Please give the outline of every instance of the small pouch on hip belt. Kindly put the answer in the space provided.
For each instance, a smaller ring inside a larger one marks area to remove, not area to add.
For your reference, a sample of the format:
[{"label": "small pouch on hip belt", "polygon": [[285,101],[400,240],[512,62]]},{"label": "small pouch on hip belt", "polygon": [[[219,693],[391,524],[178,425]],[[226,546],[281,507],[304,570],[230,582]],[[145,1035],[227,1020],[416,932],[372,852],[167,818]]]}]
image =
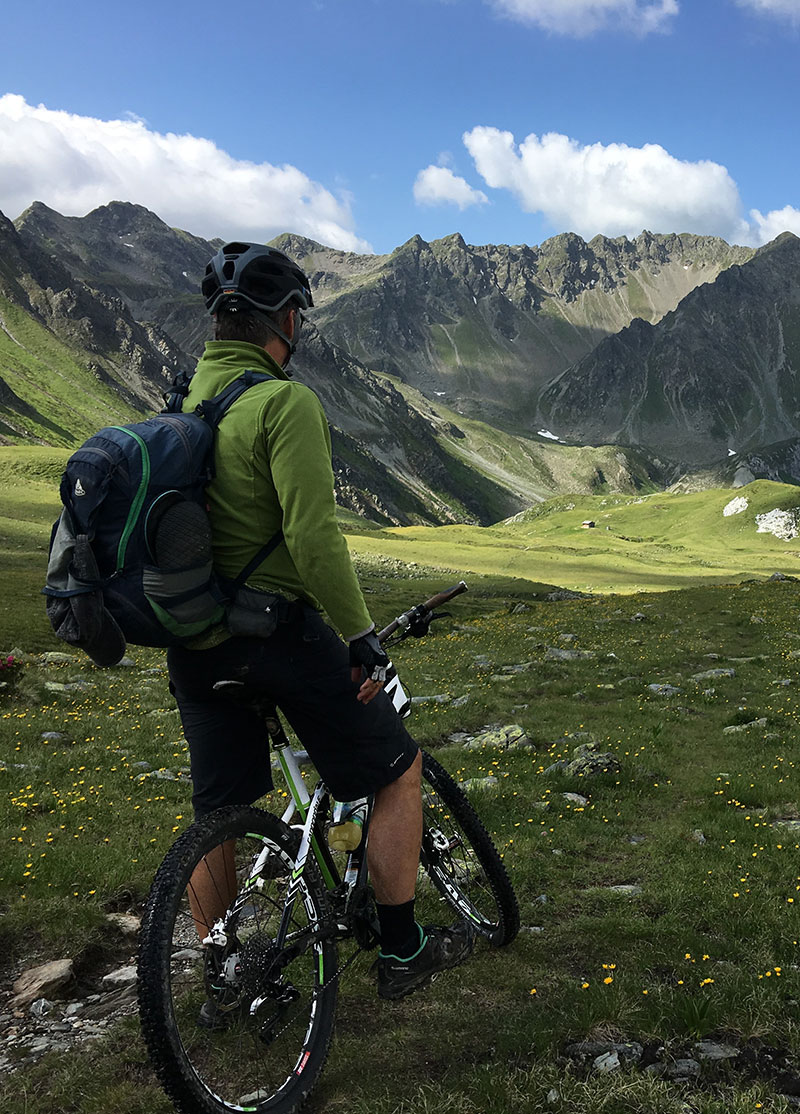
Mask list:
[{"label": "small pouch on hip belt", "polygon": [[287,600],[279,594],[264,592],[252,588],[242,587],[237,590],[233,599],[227,610],[226,625],[231,634],[237,636],[268,638],[273,634],[279,621],[284,618],[289,605]]}]

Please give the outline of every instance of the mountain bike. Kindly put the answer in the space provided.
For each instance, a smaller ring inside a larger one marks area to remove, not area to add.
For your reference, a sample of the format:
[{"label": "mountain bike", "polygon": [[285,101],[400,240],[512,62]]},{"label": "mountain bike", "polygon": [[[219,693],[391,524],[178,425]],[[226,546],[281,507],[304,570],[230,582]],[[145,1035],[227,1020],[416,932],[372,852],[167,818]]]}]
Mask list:
[{"label": "mountain bike", "polygon": [[[319,1077],[330,1049],[340,977],[359,955],[379,945],[377,919],[368,879],[365,846],[368,840],[371,800],[365,802],[361,843],[350,852],[332,852],[327,839],[333,808],[330,792],[321,781],[310,795],[300,769],[304,754],[294,751],[273,705],[260,705],[289,799],[282,816],[250,806],[224,807],[193,823],[172,846],[155,876],[142,924],[138,967],[140,1017],[145,1042],[157,1076],[176,1107],[187,1114],[228,1114],[233,1111],[290,1114],[303,1106]],[[434,758],[423,751],[422,787],[424,824],[416,902],[419,921],[441,921],[443,906],[494,947],[510,944],[519,930],[519,911],[512,884],[493,842],[462,789]],[[401,614],[378,635],[384,645],[428,633],[437,608],[467,588],[464,581]],[[216,904],[226,910],[202,937],[203,915],[198,896],[206,872]],[[386,686],[400,715],[408,713],[410,702],[392,667]],[[213,1024],[202,1024],[207,1003],[213,1003]],[[343,946],[351,953],[340,963],[337,954]]]}]

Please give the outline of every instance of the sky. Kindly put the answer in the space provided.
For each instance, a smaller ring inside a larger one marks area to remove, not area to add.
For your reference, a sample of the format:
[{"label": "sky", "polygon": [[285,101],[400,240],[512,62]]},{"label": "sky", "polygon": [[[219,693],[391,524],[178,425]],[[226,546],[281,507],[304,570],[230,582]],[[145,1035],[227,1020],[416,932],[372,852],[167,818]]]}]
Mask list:
[{"label": "sky", "polygon": [[56,5],[50,0],[28,0],[3,12],[5,54],[0,75],[0,210],[13,220],[36,199],[67,215],[81,215],[114,199],[143,204],[171,225],[208,238],[264,240],[290,230],[341,250],[386,253],[418,234],[428,241],[459,232],[468,243],[537,244],[560,232],[635,237],[641,230],[719,235],[730,242],[759,246],[787,229],[800,235],[800,64],[800,0],[306,0],[306,4],[243,0],[232,6],[182,0]]}]

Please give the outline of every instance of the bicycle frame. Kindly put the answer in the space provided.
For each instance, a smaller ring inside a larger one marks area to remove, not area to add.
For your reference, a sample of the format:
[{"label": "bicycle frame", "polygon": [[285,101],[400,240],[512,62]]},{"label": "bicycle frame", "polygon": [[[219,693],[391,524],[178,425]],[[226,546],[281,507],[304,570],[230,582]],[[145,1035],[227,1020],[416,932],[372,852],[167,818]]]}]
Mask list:
[{"label": "bicycle frame", "polygon": [[[297,814],[303,822],[300,848],[296,864],[297,878],[302,874],[310,850],[312,850],[327,890],[333,891],[345,880],[350,889],[360,878],[347,876],[352,873],[353,857],[363,861],[363,855],[349,855],[344,880],[340,875],[335,862],[321,834],[319,820],[327,811],[331,794],[323,782],[319,782],[312,797],[309,793],[301,774],[300,765],[276,712],[272,709],[265,719],[271,743],[289,792],[290,801],[280,818],[289,825]],[[372,803],[370,798],[368,814],[365,822],[360,850],[365,843]]]},{"label": "bicycle frame", "polygon": [[[341,912],[345,918],[351,907],[351,899],[367,883],[367,861],[364,853],[374,798],[369,798],[360,846],[348,854],[344,878],[340,873],[324,838],[321,822],[328,813],[331,794],[323,782],[319,781],[312,796],[303,781],[299,763],[274,706],[256,703],[255,708],[262,713],[270,740],[288,789],[290,800],[281,817],[284,823],[296,828],[301,826],[290,822],[298,815],[302,821],[300,845],[293,867],[275,943],[278,954],[285,948],[293,912],[309,857],[312,852],[329,896],[339,891],[344,900]],[[377,635],[382,642],[394,637],[402,639],[414,632],[416,623],[421,623],[424,634],[436,606],[467,589],[462,580],[458,585],[403,613]],[[227,941],[226,927],[245,905],[249,891],[259,885],[259,878],[270,854],[266,846],[255,858],[249,877],[224,917],[215,924],[204,942],[225,945]],[[346,933],[350,927],[346,919],[335,926],[338,933]],[[250,1012],[254,1013],[265,999],[260,996],[251,1003]]]}]

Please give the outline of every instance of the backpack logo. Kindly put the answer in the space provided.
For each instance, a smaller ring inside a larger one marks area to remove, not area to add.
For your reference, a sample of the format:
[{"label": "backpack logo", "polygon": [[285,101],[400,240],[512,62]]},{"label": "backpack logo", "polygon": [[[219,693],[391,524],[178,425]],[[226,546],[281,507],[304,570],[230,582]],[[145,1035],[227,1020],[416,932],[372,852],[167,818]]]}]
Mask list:
[{"label": "backpack logo", "polygon": [[82,485],[80,478],[78,478],[75,485],[74,491],[74,495],[78,497],[83,496],[87,493],[86,492]]}]

